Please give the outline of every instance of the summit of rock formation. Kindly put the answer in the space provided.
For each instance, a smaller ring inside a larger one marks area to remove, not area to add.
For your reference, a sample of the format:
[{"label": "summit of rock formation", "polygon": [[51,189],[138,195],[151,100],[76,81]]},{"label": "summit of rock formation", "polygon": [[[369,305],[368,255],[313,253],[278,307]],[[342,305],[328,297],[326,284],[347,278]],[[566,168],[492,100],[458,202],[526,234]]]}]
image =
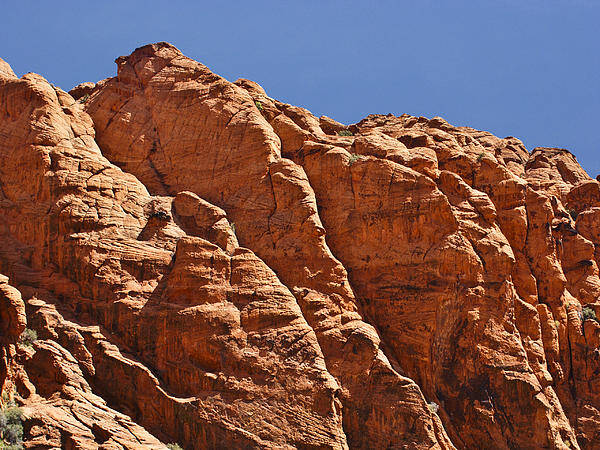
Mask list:
[{"label": "summit of rock formation", "polygon": [[0,329],[2,408],[13,403],[22,409],[23,448],[127,449],[164,447],[177,442],[182,448],[359,449],[382,448],[431,449],[600,449],[600,239],[600,183],[586,174],[570,151],[552,148],[526,149],[519,139],[451,125],[439,117],[371,115],[351,126],[271,98],[260,85],[243,78],[231,83],[165,42],[145,46],[116,59],[117,75],[95,83],[85,82],[67,93],[32,72],[18,78],[7,63],[0,59]]}]

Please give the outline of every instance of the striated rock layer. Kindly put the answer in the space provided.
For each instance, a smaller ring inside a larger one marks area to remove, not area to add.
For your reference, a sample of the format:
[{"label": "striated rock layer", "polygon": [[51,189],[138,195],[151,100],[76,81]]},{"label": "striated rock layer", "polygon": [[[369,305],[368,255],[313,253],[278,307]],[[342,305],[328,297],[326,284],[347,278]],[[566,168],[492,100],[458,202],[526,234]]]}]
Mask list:
[{"label": "striated rock layer", "polygon": [[[371,115],[351,127],[270,98],[254,81],[227,81],[167,43],[156,43],[117,59],[118,76],[78,86],[68,94],[33,73],[20,78],[0,59],[0,248],[1,386],[24,410],[25,448],[161,448],[173,441],[185,448],[303,448],[308,449],[429,448],[600,448],[600,324],[593,318],[600,315],[600,183],[590,178],[567,150],[539,148],[529,153],[518,139],[450,125],[441,118]],[[30,347],[18,339],[27,326],[39,337]]]}]

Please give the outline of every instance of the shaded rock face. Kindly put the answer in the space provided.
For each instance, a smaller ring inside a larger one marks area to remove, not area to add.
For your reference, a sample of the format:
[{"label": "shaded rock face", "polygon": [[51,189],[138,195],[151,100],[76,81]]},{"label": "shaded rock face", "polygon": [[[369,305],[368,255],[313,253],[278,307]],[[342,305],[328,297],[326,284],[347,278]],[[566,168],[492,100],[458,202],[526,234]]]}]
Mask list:
[{"label": "shaded rock face", "polygon": [[[600,325],[593,317],[600,317],[600,184],[589,177],[567,150],[539,148],[529,153],[519,141],[433,119],[371,115],[351,127],[270,98],[260,86],[246,79],[230,83],[167,43],[157,43],[117,59],[117,76],[95,83],[83,83],[67,94],[33,73],[20,78],[0,59],[0,272],[1,388],[23,406],[27,448],[162,448],[173,441],[186,448],[516,448],[600,448]],[[35,329],[39,338],[30,347],[18,340],[25,327]]]}]

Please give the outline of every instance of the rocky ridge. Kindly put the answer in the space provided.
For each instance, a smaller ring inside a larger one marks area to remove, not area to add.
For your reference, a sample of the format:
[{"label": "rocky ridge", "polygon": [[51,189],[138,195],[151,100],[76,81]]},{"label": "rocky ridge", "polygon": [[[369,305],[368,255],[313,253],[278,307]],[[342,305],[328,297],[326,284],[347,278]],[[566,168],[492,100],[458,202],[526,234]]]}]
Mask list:
[{"label": "rocky ridge", "polygon": [[[568,150],[537,148],[530,153],[518,139],[451,125],[441,118],[371,115],[350,127],[270,98],[260,86],[246,79],[229,82],[167,43],[156,43],[117,59],[117,76],[94,83],[85,83],[66,93],[33,73],[20,78],[0,59],[0,271],[1,387],[23,407],[25,448],[165,448],[165,443],[178,442],[183,448],[519,448],[600,448],[600,324],[593,318],[600,313],[600,184],[587,175]],[[18,341],[25,328],[35,329],[38,338],[30,347]]]}]

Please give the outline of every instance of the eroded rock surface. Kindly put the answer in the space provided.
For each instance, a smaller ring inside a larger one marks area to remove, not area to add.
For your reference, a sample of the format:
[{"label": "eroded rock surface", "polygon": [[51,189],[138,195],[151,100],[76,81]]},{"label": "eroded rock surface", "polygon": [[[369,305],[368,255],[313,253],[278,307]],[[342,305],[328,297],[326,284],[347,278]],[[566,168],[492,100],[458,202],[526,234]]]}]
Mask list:
[{"label": "eroded rock surface", "polygon": [[[83,83],[67,94],[33,73],[20,78],[0,59],[0,271],[11,279],[0,278],[3,386],[24,406],[27,448],[163,448],[168,441],[195,448],[600,448],[600,324],[593,318],[600,315],[600,183],[590,178],[567,150],[539,148],[530,153],[517,138],[501,138],[470,128],[452,126],[440,118],[371,115],[350,127],[271,98],[257,83],[242,79],[230,83],[167,43],[156,43],[117,59],[117,76],[94,83]],[[36,329],[38,340],[29,348],[18,341],[25,327]]]}]

